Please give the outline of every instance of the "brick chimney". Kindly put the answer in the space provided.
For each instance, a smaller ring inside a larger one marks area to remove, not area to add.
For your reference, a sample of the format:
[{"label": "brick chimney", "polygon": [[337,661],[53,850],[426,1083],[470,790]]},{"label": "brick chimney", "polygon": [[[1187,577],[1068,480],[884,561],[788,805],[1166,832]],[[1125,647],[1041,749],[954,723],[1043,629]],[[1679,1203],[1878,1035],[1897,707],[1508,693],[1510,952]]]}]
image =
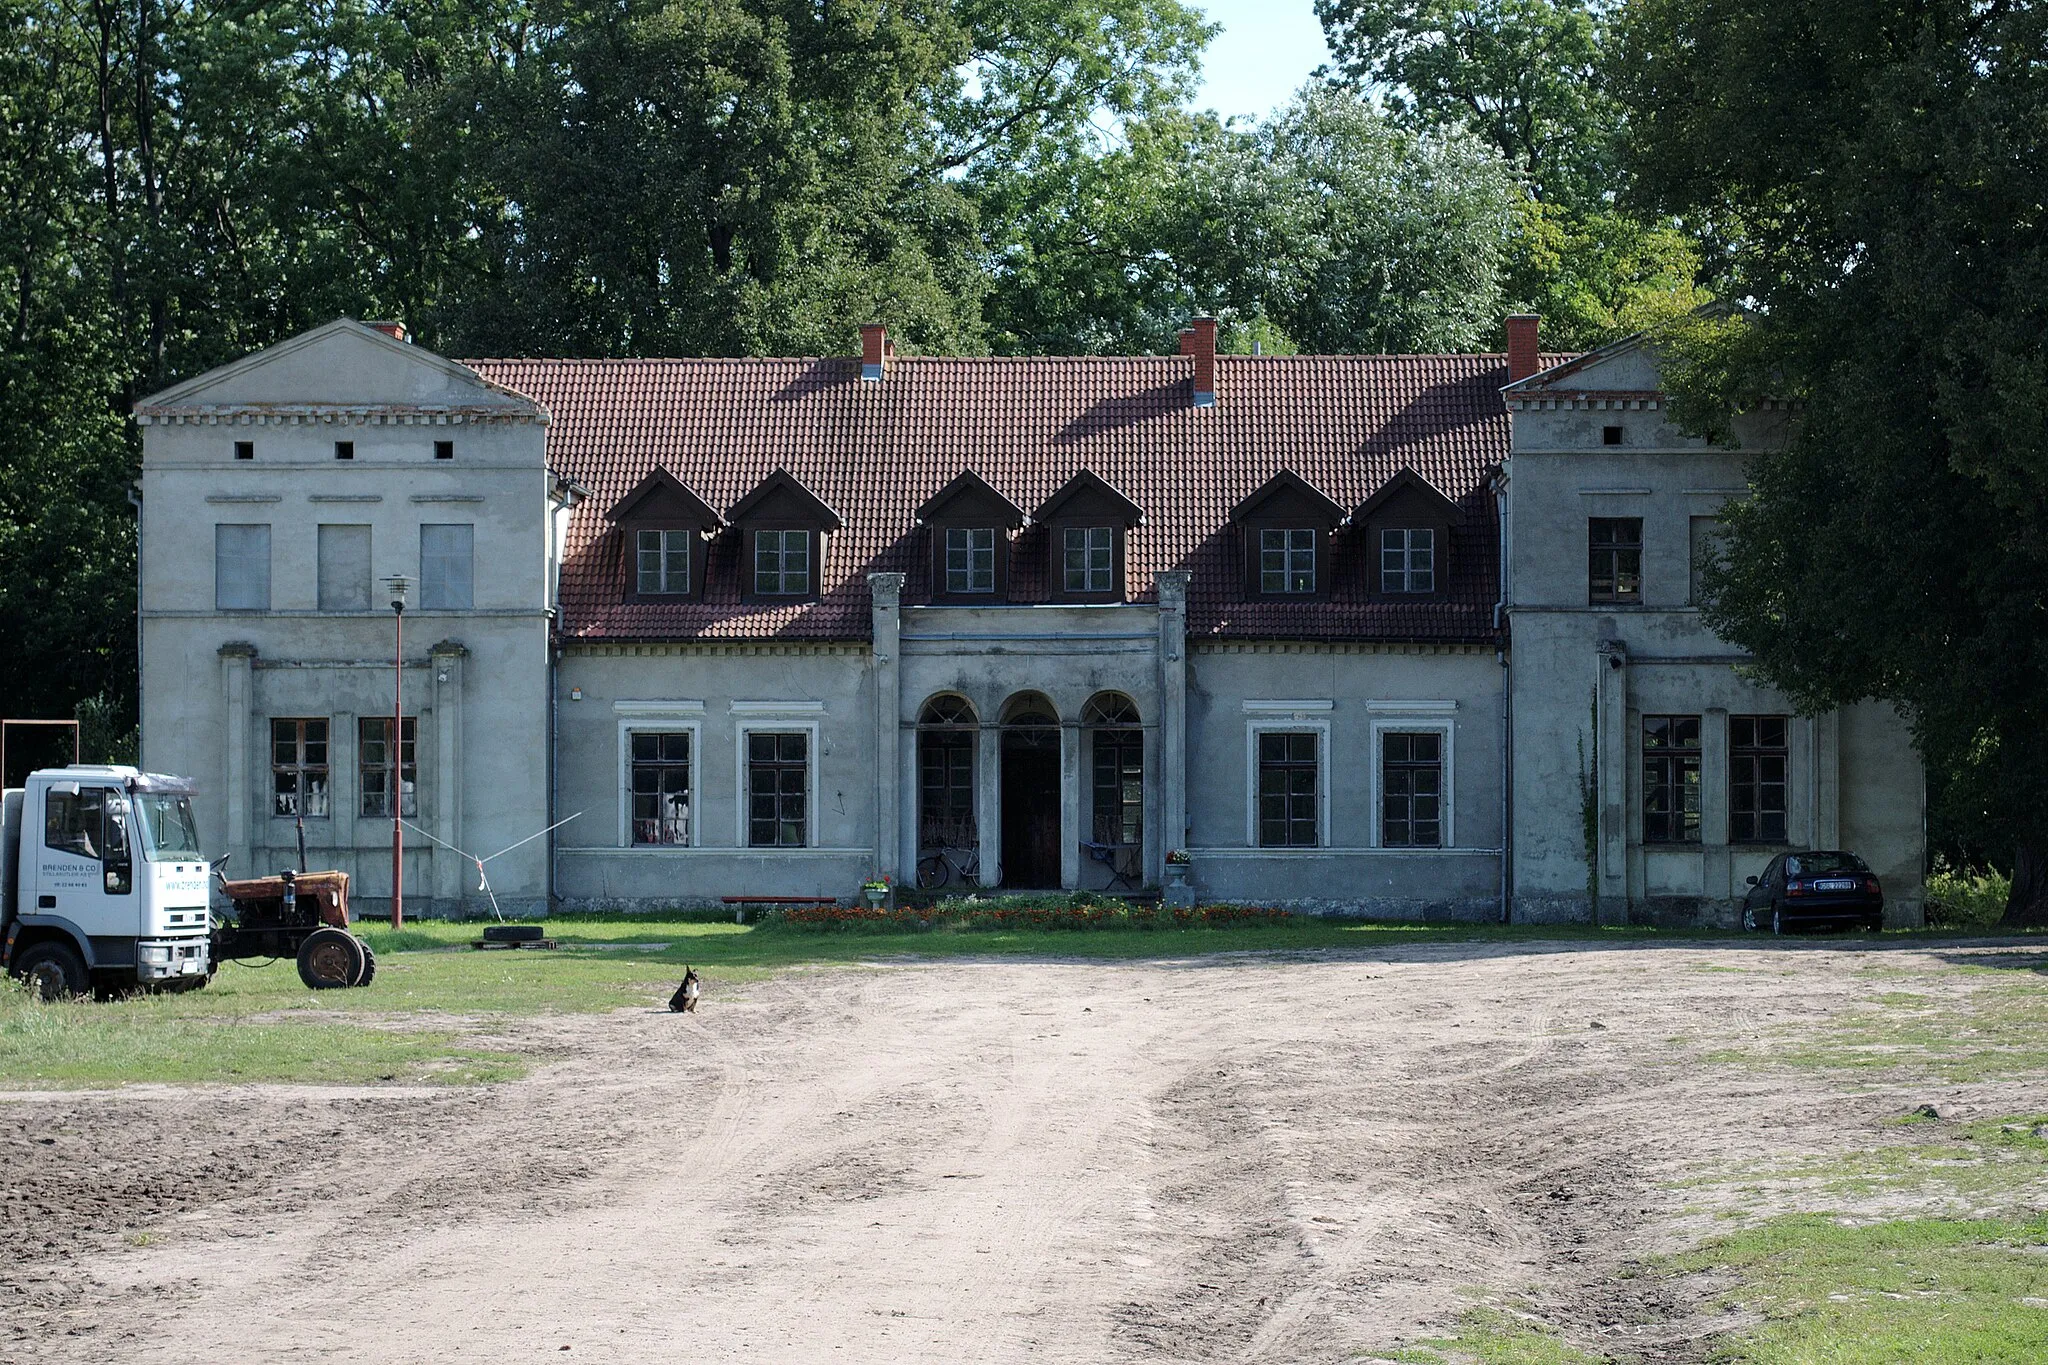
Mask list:
[{"label": "brick chimney", "polygon": [[878,323],[861,324],[862,352],[861,378],[865,382],[879,383],[883,377],[885,360],[893,351],[893,345],[887,340],[885,325]]},{"label": "brick chimney", "polygon": [[1539,356],[1539,316],[1534,314],[1516,314],[1506,318],[1509,383],[1516,382],[1535,374],[1542,368]]},{"label": "brick chimney", "polygon": [[369,321],[366,325],[401,342],[409,342],[409,334],[403,324],[397,321],[387,320],[380,321]]},{"label": "brick chimney", "polygon": [[1193,357],[1193,406],[1200,407],[1214,406],[1216,402],[1215,367],[1217,320],[1212,317],[1197,317],[1191,321],[1190,327],[1179,334],[1181,355]]}]

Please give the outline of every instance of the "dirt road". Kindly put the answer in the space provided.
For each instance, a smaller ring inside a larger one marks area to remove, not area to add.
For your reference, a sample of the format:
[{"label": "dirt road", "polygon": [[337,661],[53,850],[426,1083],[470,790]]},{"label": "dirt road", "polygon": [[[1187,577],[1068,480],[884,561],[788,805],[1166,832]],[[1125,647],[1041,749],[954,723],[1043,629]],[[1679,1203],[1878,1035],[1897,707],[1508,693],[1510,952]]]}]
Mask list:
[{"label": "dirt road", "polygon": [[[556,1056],[526,1081],[477,1090],[247,1087],[0,1099],[8,1203],[0,1222],[0,1360],[73,1361],[548,1359],[886,1362],[1339,1361],[1388,1350],[1452,1319],[1476,1291],[1525,1293],[1570,1334],[1604,1351],[1684,1361],[1723,1320],[1654,1277],[1615,1277],[1630,1259],[1696,1240],[1712,1218],[1671,1182],[1708,1162],[1870,1146],[1884,1117],[1932,1094],[1699,1060],[1704,1049],[1835,1011],[1868,986],[1869,953],[1839,946],[1443,944],[1359,957],[1301,954],[1131,964],[972,962],[801,972],[738,988],[712,980],[699,1016],[638,1012],[529,1020],[514,1035]],[[1886,965],[1939,970],[1926,953],[1890,950]]]}]

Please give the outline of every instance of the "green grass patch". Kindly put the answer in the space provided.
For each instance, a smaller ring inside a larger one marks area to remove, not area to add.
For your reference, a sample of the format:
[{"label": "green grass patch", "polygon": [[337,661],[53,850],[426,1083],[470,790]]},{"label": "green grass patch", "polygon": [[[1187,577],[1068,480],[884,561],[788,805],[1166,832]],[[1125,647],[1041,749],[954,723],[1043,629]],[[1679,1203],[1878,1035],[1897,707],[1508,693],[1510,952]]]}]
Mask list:
[{"label": "green grass patch", "polygon": [[1409,1365],[1596,1365],[1603,1359],[1572,1347],[1550,1329],[1498,1309],[1474,1308],[1460,1316],[1455,1334],[1420,1341],[1385,1357]]},{"label": "green grass patch", "polygon": [[2024,1115],[1975,1121],[1947,1133],[1939,1120],[1908,1115],[1894,1122],[1923,1135],[1941,1134],[1939,1141],[1884,1146],[1871,1150],[1802,1161],[1769,1170],[1744,1169],[1734,1175],[1684,1182],[1690,1185],[1738,1185],[1755,1190],[1757,1182],[1798,1182],[1827,1197],[1871,1198],[1897,1194],[1944,1197],[1971,1213],[2002,1207],[2035,1205],[2048,1181],[2048,1115]]},{"label": "green grass patch", "polygon": [[2048,1219],[1914,1219],[1855,1225],[1827,1215],[1793,1215],[1723,1238],[1669,1262],[1675,1271],[1732,1273],[1741,1282],[1729,1300],[1764,1317],[1763,1325],[1729,1340],[1719,1358],[1757,1365],[2030,1365],[2048,1355]]},{"label": "green grass patch", "polygon": [[250,1019],[231,1010],[212,1014],[177,1008],[192,997],[147,997],[102,1004],[80,1001],[45,1003],[14,981],[0,981],[0,1085],[15,1088],[110,1086],[142,1081],[178,1083],[254,1081],[475,1083],[523,1075],[523,1060],[451,1030],[397,1030],[354,1022]]},{"label": "green grass patch", "polygon": [[1706,1060],[1835,1070],[1888,1072],[1966,1082],[2048,1072],[2048,976],[2007,967],[1958,966],[1947,970],[1969,981],[1963,989],[1941,996],[1894,990],[1869,996],[1820,1025],[1801,1024],[1773,1030],[1761,1044],[1709,1053]]}]

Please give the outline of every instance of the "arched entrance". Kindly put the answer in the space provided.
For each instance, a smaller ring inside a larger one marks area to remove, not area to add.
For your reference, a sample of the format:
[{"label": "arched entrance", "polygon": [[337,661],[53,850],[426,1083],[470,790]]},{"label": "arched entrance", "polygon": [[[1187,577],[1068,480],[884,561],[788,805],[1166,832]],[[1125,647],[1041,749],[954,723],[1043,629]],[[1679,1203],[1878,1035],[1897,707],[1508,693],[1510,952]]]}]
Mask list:
[{"label": "arched entrance", "polygon": [[1004,706],[1001,719],[1000,773],[1002,886],[1014,889],[1054,889],[1061,885],[1060,852],[1060,736],[1058,714],[1049,699],[1039,692],[1015,694]]},{"label": "arched entrance", "polygon": [[931,889],[947,887],[973,888],[980,876],[976,778],[979,723],[971,704],[957,695],[943,694],[930,699],[920,712],[917,730],[918,790],[918,839],[917,868],[919,885]]},{"label": "arched entrance", "polygon": [[1120,693],[1104,692],[1092,697],[1082,711],[1082,724],[1088,748],[1090,839],[1085,851],[1106,870],[1107,883],[1112,889],[1135,890],[1144,879],[1144,737],[1139,712],[1130,698]]}]

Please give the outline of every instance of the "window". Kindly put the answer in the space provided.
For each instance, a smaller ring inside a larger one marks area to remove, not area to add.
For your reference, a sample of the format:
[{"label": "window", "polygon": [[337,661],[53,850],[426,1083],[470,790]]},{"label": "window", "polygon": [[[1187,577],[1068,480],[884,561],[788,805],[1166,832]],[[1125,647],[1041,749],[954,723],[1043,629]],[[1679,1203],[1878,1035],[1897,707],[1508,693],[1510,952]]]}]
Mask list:
[{"label": "window", "polygon": [[1649,843],[1697,842],[1700,837],[1700,719],[1695,716],[1644,716],[1642,736],[1643,762],[1644,840]]},{"label": "window", "polygon": [[436,460],[452,460],[454,456],[454,442],[450,440],[438,440],[433,443],[433,455]]},{"label": "window", "polygon": [[335,441],[334,446],[334,455],[337,460],[350,461],[355,458],[355,443],[351,441]]},{"label": "window", "polygon": [[82,787],[76,795],[49,791],[46,797],[45,818],[45,847],[52,851],[98,860],[106,851],[105,831],[103,827],[103,802],[108,793],[104,788]]},{"label": "window", "polygon": [[1309,594],[1316,591],[1315,549],[1317,533],[1311,529],[1260,529],[1259,534],[1259,550],[1260,592],[1267,594]]},{"label": "window", "polygon": [[318,818],[329,815],[328,721],[323,718],[305,719],[273,719],[272,724],[273,816]]},{"label": "window", "polygon": [[754,592],[763,596],[803,596],[810,592],[810,531],[799,530],[762,530],[755,533]]},{"label": "window", "polygon": [[1780,716],[1730,716],[1729,723],[1730,842],[1782,843],[1787,839],[1787,718]]},{"label": "window", "polygon": [[[358,722],[360,814],[366,817],[390,817],[391,777],[389,739],[392,722],[390,717],[361,717]],[[405,717],[402,723],[399,762],[400,816],[417,817],[416,717]]]},{"label": "window", "polygon": [[1620,446],[1623,442],[1623,427],[1616,425],[1603,426],[1602,433],[1602,440],[1604,446]]},{"label": "window", "polygon": [[688,846],[691,842],[690,818],[691,790],[691,733],[686,732],[636,732],[631,735],[631,763],[632,843],[638,846]]},{"label": "window", "polygon": [[1382,735],[1382,847],[1439,847],[1442,843],[1441,799],[1443,734],[1433,731],[1407,733],[1389,732]]},{"label": "window", "polygon": [[1114,591],[1113,571],[1114,527],[1070,527],[1064,529],[1063,582],[1067,593],[1106,593]]},{"label": "window", "polygon": [[221,524],[216,526],[216,606],[218,610],[268,610],[270,602],[270,525]]},{"label": "window", "polygon": [[807,845],[808,790],[808,733],[749,733],[747,741],[748,844],[755,847],[803,847]]},{"label": "window", "polygon": [[473,526],[466,524],[426,524],[421,527],[421,608],[429,610],[467,610],[473,606]]},{"label": "window", "polygon": [[639,595],[687,595],[690,591],[690,567],[693,533],[687,530],[640,530],[637,534],[637,591]]},{"label": "window", "polygon": [[995,589],[995,528],[948,528],[945,533],[945,589],[949,594],[992,593]]},{"label": "window", "polygon": [[253,460],[255,451],[253,441],[235,441],[233,445],[233,458],[237,460]]},{"label": "window", "polygon": [[1143,842],[1143,754],[1142,729],[1101,729],[1093,732],[1093,836],[1096,843],[1136,846]]},{"label": "window", "polygon": [[1589,601],[1593,603],[1639,603],[1641,599],[1642,518],[1591,518],[1588,524],[1589,564]]},{"label": "window", "polygon": [[1434,530],[1426,528],[1386,529],[1381,534],[1381,592],[1386,593],[1434,593]]},{"label": "window", "polygon": [[1696,606],[1706,605],[1702,572],[1719,552],[1721,525],[1716,517],[1691,517],[1690,522],[1690,581],[1689,604]]},{"label": "window", "polygon": [[1313,847],[1319,843],[1318,734],[1299,732],[1262,732],[1257,736],[1259,757],[1258,792],[1258,834],[1261,847]]},{"label": "window", "polygon": [[371,565],[371,527],[367,525],[323,524],[317,527],[317,602],[320,611],[367,611],[371,609],[372,580]]}]

